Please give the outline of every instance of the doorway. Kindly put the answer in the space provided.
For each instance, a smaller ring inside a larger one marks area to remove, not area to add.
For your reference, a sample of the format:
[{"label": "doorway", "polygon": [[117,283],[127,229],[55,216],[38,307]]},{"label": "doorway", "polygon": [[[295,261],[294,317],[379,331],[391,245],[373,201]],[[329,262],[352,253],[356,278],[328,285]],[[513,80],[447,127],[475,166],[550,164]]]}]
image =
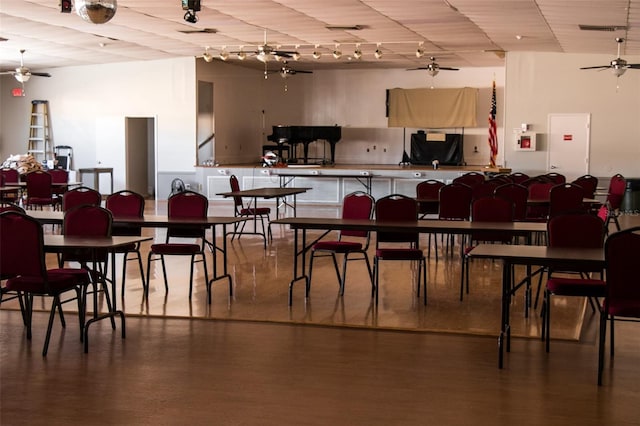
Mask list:
[{"label": "doorway", "polygon": [[197,92],[198,111],[197,112],[197,164],[210,166],[215,164],[215,125],[213,95],[213,83],[204,81],[198,81]]},{"label": "doorway", "polygon": [[125,186],[128,190],[136,192],[148,199],[155,199],[156,191],[155,143],[156,127],[156,119],[153,117],[126,117],[125,120]]},{"label": "doorway", "polygon": [[548,119],[548,171],[562,174],[570,181],[589,172],[590,123],[590,113],[572,113],[570,114],[549,114]]}]

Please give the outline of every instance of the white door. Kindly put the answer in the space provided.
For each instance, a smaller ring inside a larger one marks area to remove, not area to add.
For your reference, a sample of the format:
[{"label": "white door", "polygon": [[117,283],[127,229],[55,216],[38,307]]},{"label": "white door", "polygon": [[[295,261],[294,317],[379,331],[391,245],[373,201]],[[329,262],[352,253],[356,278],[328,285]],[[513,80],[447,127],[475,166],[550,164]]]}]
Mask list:
[{"label": "white door", "polygon": [[589,172],[590,119],[590,113],[577,113],[575,114],[549,114],[548,121],[548,171],[562,174],[570,181]]}]

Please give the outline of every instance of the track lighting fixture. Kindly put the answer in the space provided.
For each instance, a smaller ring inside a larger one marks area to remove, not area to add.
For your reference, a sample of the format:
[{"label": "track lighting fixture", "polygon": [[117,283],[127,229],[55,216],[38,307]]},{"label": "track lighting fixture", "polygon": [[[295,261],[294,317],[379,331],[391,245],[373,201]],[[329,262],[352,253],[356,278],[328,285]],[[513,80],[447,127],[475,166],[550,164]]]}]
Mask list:
[{"label": "track lighting fixture", "polygon": [[207,62],[212,62],[213,58],[213,57],[209,52],[210,47],[208,46],[205,47],[205,52],[203,53],[202,58]]},{"label": "track lighting fixture", "polygon": [[418,48],[417,48],[415,53],[417,58],[422,58],[424,55],[423,42],[421,42],[418,44]]},{"label": "track lighting fixture", "polygon": [[333,52],[333,57],[336,59],[340,59],[342,55],[342,53],[339,49],[340,44],[336,44],[335,46],[335,50]]},{"label": "track lighting fixture", "polygon": [[381,59],[382,55],[382,51],[380,49],[381,44],[379,43],[378,42],[377,47],[374,53],[374,57],[377,59]]},{"label": "track lighting fixture", "polygon": [[198,20],[196,13],[201,10],[200,0],[182,0],[182,9],[186,11],[183,18],[186,22],[191,23],[196,23]]},{"label": "track lighting fixture", "polygon": [[358,44],[356,44],[356,47],[353,56],[354,58],[360,60],[362,56],[362,52],[360,49],[360,45]]},{"label": "track lighting fixture", "polygon": [[242,61],[246,59],[246,53],[242,50],[242,46],[241,49],[237,54],[237,58]]},{"label": "track lighting fixture", "polygon": [[317,50],[320,46],[319,45],[315,45],[315,49],[312,54],[312,55],[314,59],[320,59],[322,55],[322,53]]},{"label": "track lighting fixture", "polygon": [[219,54],[219,58],[224,61],[225,61],[229,58],[229,54],[226,50],[226,46],[223,46],[223,47],[220,53]]}]

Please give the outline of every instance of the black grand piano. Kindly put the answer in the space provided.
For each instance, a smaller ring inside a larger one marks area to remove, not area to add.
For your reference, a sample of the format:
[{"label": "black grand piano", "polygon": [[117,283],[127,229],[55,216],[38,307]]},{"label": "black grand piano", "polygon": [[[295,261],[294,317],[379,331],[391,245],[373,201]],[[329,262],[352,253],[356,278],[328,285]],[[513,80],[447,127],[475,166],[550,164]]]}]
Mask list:
[{"label": "black grand piano", "polygon": [[304,152],[303,163],[308,165],[308,147],[310,143],[319,140],[326,140],[330,145],[330,153],[331,163],[335,164],[335,144],[341,140],[341,126],[273,126],[273,133],[267,137],[268,140],[279,144],[285,143],[290,145],[295,157],[296,148],[299,143],[303,144]]}]

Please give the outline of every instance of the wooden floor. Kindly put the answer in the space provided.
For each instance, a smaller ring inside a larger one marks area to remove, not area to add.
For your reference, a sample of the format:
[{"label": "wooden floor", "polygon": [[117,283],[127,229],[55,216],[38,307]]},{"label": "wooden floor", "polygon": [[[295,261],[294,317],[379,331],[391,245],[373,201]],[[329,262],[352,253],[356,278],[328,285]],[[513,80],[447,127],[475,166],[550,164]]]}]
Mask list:
[{"label": "wooden floor", "polygon": [[[338,298],[335,274],[327,259],[315,265],[311,298],[305,302],[302,287],[295,289],[293,307],[287,307],[287,290],[292,271],[291,231],[275,228],[274,242],[265,251],[259,238],[246,236],[231,244],[229,263],[234,285],[234,297],[229,297],[226,284],[216,285],[212,305],[206,305],[202,269],[198,269],[193,300],[188,300],[188,266],[185,258],[168,262],[170,292],[165,296],[160,270],[154,264],[149,301],[143,301],[134,261],[129,263],[124,301],[127,317],[127,337],[124,341],[105,321],[92,326],[89,354],[83,354],[74,316],[69,308],[66,330],[56,321],[47,358],[41,356],[47,313],[35,313],[33,340],[27,341],[19,312],[8,302],[0,311],[0,425],[140,424],[299,425],[407,425],[546,424],[625,425],[640,424],[638,350],[640,339],[634,324],[618,324],[615,365],[607,361],[603,388],[596,385],[597,345],[596,318],[582,301],[555,299],[551,351],[548,355],[539,339],[539,310],[524,318],[521,297],[514,298],[512,321],[517,334],[503,370],[497,368],[496,334],[499,327],[499,263],[473,262],[471,293],[459,302],[459,256],[432,258],[429,263],[429,302],[426,309],[414,295],[410,269],[396,261],[385,267],[379,309],[371,309],[370,285],[359,262],[350,262],[345,298]],[[337,208],[302,208],[298,215],[337,215]],[[232,205],[224,203],[211,213],[230,214]],[[162,212],[166,205],[150,203],[148,210]],[[159,240],[163,231],[149,230]]]}]

